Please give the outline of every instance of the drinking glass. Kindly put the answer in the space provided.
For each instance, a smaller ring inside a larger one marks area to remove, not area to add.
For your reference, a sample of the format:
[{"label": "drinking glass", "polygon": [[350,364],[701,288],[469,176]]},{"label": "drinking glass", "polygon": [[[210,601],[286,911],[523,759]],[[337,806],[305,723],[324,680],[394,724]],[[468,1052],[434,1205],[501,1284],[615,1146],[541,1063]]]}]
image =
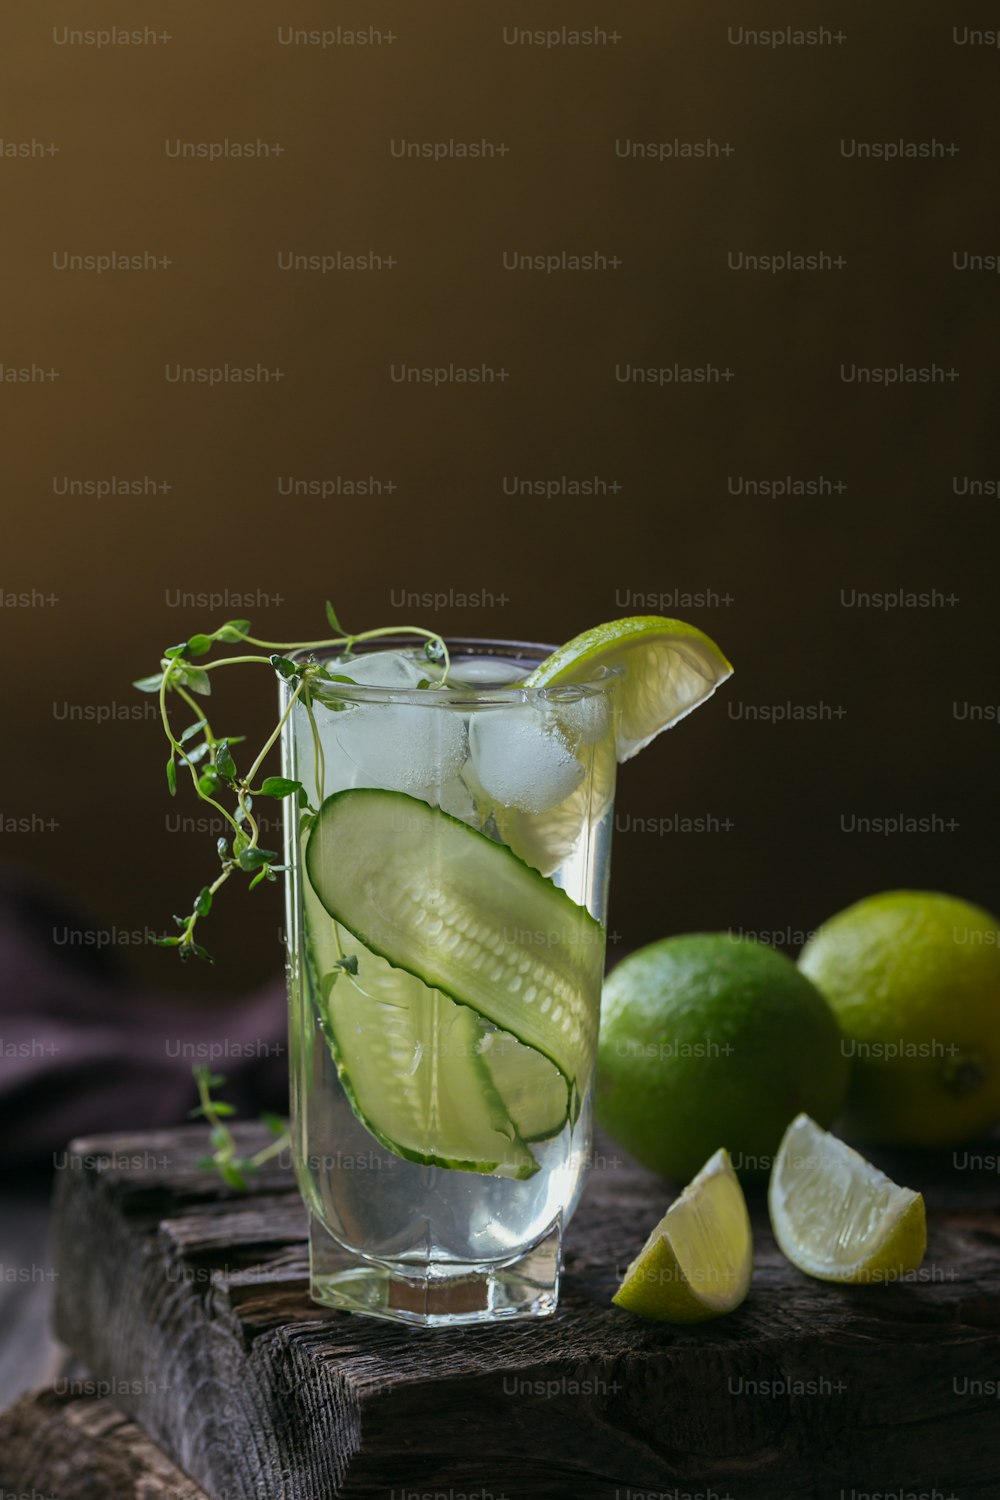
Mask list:
[{"label": "drinking glass", "polygon": [[331,661],[293,705],[283,728],[283,774],[302,783],[308,807],[286,798],[287,934],[293,1146],[297,1176],[309,1215],[311,1294],[320,1303],[415,1325],[451,1325],[551,1314],[557,1304],[562,1238],[581,1193],[591,1142],[591,1103],[602,977],[615,775],[614,671],[568,686],[531,687],[522,680],[553,648],[506,641],[449,640],[450,674],[411,639],[384,638]]}]

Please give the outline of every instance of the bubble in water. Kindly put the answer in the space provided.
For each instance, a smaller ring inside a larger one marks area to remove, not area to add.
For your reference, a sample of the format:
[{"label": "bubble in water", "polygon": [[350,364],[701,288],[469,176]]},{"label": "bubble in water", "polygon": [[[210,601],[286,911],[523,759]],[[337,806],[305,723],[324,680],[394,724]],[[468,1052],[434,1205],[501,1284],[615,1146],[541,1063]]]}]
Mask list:
[{"label": "bubble in water", "polygon": [[473,775],[488,796],[505,806],[529,813],[538,814],[563,801],[582,782],[584,770],[554,726],[547,726],[522,708],[483,710],[471,716],[469,740]]}]

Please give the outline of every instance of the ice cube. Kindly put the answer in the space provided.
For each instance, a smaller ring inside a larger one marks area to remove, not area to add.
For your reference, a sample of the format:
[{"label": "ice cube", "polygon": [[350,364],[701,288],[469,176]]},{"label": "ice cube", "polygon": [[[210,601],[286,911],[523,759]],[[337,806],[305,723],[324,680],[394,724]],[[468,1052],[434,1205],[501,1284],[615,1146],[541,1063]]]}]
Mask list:
[{"label": "ice cube", "polygon": [[428,689],[428,706],[400,704],[352,704],[337,715],[333,730],[340,752],[353,767],[353,786],[402,791],[430,802],[437,802],[440,790],[457,779],[466,759],[467,743],[463,718],[458,711],[434,702],[435,694]]},{"label": "ice cube", "polygon": [[428,668],[430,664],[407,652],[387,650],[350,656],[330,665],[328,669],[332,674],[346,676],[361,685],[406,691],[416,688],[419,682],[429,678]]},{"label": "ice cube", "polygon": [[556,725],[522,708],[508,709],[483,709],[471,716],[469,736],[472,774],[487,795],[504,806],[537,815],[563,801],[583,780],[584,768],[568,748]]},{"label": "ice cube", "polygon": [[457,776],[436,788],[432,801],[444,811],[466,823],[473,824],[477,822],[476,806],[472,793],[461,776]]},{"label": "ice cube", "polygon": [[449,680],[462,685],[506,688],[523,679],[527,674],[523,667],[513,662],[493,657],[459,658],[453,662]]},{"label": "ice cube", "polygon": [[[388,651],[358,654],[327,663],[329,674],[348,677],[360,686],[414,694],[427,704],[351,702],[347,685],[338,701],[337,683],[318,683],[314,709],[325,760],[324,795],[350,787],[374,788],[403,791],[429,802],[438,802],[441,787],[449,787],[449,801],[465,809],[455,788],[467,754],[466,730],[460,712],[443,706],[433,689],[418,689],[419,682],[433,679],[438,670],[418,652]],[[314,777],[314,761],[308,729],[297,728],[297,741],[302,759]]]},{"label": "ice cube", "polygon": [[558,719],[561,732],[568,744],[587,746],[594,744],[610,731],[611,723],[610,703],[604,696],[596,693],[581,694],[577,698],[552,699],[552,707]]}]

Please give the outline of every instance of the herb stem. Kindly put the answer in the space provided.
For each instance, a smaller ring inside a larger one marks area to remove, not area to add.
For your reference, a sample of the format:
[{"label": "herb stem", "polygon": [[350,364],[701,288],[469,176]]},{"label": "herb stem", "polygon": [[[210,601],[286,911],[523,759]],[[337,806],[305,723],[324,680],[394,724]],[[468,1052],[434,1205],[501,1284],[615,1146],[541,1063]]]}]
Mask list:
[{"label": "herb stem", "polygon": [[302,692],[306,682],[306,677],[302,676],[291,695],[278,723],[254,762],[245,779],[248,785],[251,785],[263,762],[279,738],[282,730],[295,704]]},{"label": "herb stem", "polygon": [[315,782],[316,808],[321,807],[324,799],[325,777],[325,755],[313,708],[310,690],[307,685],[303,698],[303,703],[308,717],[313,745],[315,764]]},{"label": "herb stem", "polygon": [[216,738],[213,733],[207,717],[203,709],[187,691],[179,683],[175,683],[172,688],[194,712],[203,725],[205,740],[213,750],[216,743]]},{"label": "herb stem", "polygon": [[[355,634],[315,641],[275,643],[249,636],[244,637],[245,643],[276,652],[318,650],[342,647],[353,648],[355,643],[395,636],[412,636],[440,643],[445,666],[442,681],[446,680],[450,667],[450,657],[446,643],[438,633],[419,627],[402,625],[375,629]],[[216,666],[263,660],[257,657],[227,658],[206,664],[205,671]]]},{"label": "herb stem", "polygon": [[217,668],[242,664],[259,664],[270,665],[270,657],[251,655],[245,655],[239,657],[221,658],[202,664],[199,669],[207,672]]},{"label": "herb stem", "polygon": [[290,1134],[286,1133],[272,1141],[268,1146],[261,1149],[248,1159],[247,1165],[252,1169],[257,1169],[269,1160],[290,1148],[291,1142]]}]

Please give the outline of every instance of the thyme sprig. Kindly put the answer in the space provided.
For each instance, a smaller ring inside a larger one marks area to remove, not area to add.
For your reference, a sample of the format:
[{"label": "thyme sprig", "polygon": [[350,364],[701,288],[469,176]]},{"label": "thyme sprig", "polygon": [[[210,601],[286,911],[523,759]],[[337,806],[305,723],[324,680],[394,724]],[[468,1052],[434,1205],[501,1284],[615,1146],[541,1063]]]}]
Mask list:
[{"label": "thyme sprig", "polygon": [[239,1154],[235,1138],[225,1120],[235,1114],[235,1107],[227,1102],[212,1098],[212,1091],[227,1082],[224,1075],[215,1074],[207,1066],[199,1065],[192,1069],[199,1096],[199,1105],[189,1112],[189,1118],[203,1118],[210,1127],[212,1154],[199,1160],[197,1164],[200,1169],[215,1169],[226,1184],[239,1191],[246,1191],[248,1176],[290,1147],[290,1137],[283,1119],[275,1114],[263,1113],[260,1118],[276,1139],[248,1158]]},{"label": "thyme sprig", "polygon": [[[163,651],[158,672],[133,683],[138,690],[158,696],[161,723],[170,749],[165,771],[170,796],[178,794],[178,767],[187,772],[195,794],[228,824],[227,833],[216,841],[220,869],[213,880],[200,888],[188,914],[173,916],[179,932],[154,939],[159,946],[176,948],[182,961],[194,956],[211,963],[211,956],[196,937],[197,924],[210,914],[217,893],[237,873],[249,876],[249,889],[274,878],[287,867],[278,863],[279,853],[261,846],[259,824],[254,812],[255,799],[295,797],[303,817],[312,819],[317,812],[301,782],[278,775],[260,775],[296,704],[301,702],[309,716],[313,737],[318,739],[312,705],[352,678],[331,672],[315,652],[349,658],[358,644],[394,636],[422,638],[427,659],[442,668],[435,680],[422,680],[420,687],[433,688],[447,685],[450,661],[447,645],[438,633],[414,626],[383,627],[352,634],[344,630],[330,601],[326,605],[327,620],[335,635],[319,640],[300,642],[271,642],[252,636],[249,620],[229,620],[211,633],[197,633]],[[245,771],[239,768],[232,747],[243,744],[245,737],[215,732],[203,703],[212,694],[212,671],[244,665],[268,666],[290,690],[279,721]],[[220,644],[258,647],[260,652],[205,659]],[[181,703],[195,716],[184,729],[176,733],[170,709]]]}]

